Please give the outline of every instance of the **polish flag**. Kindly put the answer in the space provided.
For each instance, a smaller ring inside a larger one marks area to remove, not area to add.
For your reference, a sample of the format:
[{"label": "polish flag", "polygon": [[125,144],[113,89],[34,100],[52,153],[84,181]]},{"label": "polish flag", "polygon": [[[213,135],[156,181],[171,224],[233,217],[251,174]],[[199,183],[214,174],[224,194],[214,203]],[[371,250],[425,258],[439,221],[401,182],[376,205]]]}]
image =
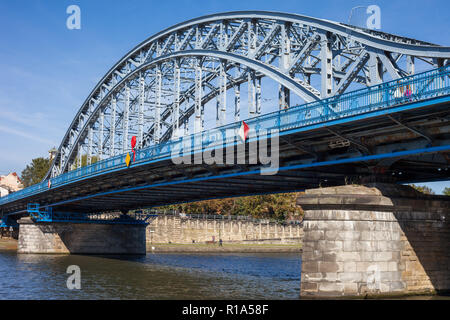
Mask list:
[{"label": "polish flag", "polygon": [[48,188],[51,188],[51,181],[49,178],[48,183]]},{"label": "polish flag", "polygon": [[238,134],[242,141],[245,142],[248,136],[249,128],[249,126],[244,122],[246,121],[242,121],[241,127],[240,128],[238,132]]}]

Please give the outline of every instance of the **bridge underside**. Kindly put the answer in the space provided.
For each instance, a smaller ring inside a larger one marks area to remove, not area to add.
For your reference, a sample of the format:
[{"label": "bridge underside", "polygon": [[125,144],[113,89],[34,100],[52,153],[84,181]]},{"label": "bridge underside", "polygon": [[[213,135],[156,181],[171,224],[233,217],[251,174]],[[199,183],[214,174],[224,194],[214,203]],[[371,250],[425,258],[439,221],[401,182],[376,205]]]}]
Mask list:
[{"label": "bridge underside", "polygon": [[407,109],[394,113],[378,114],[362,119],[334,124],[326,123],[313,129],[299,131],[285,132],[279,138],[279,171],[274,175],[261,175],[259,165],[240,164],[234,165],[204,165],[192,164],[174,165],[170,159],[132,166],[128,169],[109,172],[59,187],[52,188],[37,195],[5,204],[2,209],[4,214],[25,214],[28,203],[38,203],[42,206],[52,206],[54,211],[67,212],[103,212],[111,210],[126,210],[214,198],[240,196],[255,194],[285,192],[309,189],[321,186],[329,186],[377,180],[400,183],[446,180],[450,178],[448,167],[450,153],[445,146],[450,145],[450,118],[448,112],[449,103],[444,101],[429,102],[427,106]]}]

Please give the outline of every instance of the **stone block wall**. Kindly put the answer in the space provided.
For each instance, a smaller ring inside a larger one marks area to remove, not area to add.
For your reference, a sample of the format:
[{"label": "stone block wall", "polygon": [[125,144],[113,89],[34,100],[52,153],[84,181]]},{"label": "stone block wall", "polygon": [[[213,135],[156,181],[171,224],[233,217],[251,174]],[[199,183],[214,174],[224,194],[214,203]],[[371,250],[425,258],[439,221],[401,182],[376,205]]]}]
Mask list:
[{"label": "stone block wall", "polygon": [[200,243],[204,243],[208,241],[219,241],[220,238],[225,242],[232,242],[243,243],[247,242],[258,243],[269,243],[273,244],[284,243],[301,243],[301,239],[303,235],[303,231],[301,225],[282,225],[275,223],[255,223],[251,221],[239,220],[188,219],[177,216],[168,216],[159,216],[152,221],[147,228],[147,243],[179,243],[183,244]]},{"label": "stone block wall", "polygon": [[402,278],[405,283],[407,291],[412,292],[419,291],[450,291],[450,215],[447,213],[436,214],[420,212],[414,212],[407,216],[400,216],[400,223],[401,231],[400,240],[402,249],[400,258],[399,269],[402,273]]},{"label": "stone block wall", "polygon": [[146,250],[146,240],[145,225],[115,224],[73,223],[62,223],[58,222],[46,223],[33,223],[30,218],[23,218],[19,220],[20,227],[18,245],[18,253],[46,253],[50,254],[59,253],[96,254],[145,254]]},{"label": "stone block wall", "polygon": [[319,191],[307,192],[304,198],[298,201],[305,211],[301,287],[301,296],[354,296],[384,294],[401,294],[446,291],[450,289],[450,237],[449,214],[450,202],[441,197],[422,199],[415,198],[410,194],[410,198],[393,198],[392,194],[402,196],[403,186],[396,192],[385,193],[386,187],[370,188],[359,186],[344,186],[336,188],[324,188]]}]

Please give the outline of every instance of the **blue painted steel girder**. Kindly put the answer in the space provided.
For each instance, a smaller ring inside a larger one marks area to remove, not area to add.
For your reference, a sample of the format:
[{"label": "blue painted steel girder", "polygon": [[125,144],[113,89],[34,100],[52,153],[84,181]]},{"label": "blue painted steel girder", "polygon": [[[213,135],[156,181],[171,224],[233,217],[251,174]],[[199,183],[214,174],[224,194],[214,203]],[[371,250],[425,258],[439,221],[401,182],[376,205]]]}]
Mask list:
[{"label": "blue painted steel girder", "polygon": [[[27,207],[27,212],[35,223],[53,223],[57,222],[76,223],[99,224],[116,224],[147,225],[150,219],[157,217],[157,214],[145,213],[141,211],[128,214],[106,213],[102,213],[95,215],[87,213],[73,212],[62,212],[54,211],[52,207],[42,207],[37,203],[29,203]],[[5,220],[17,226],[17,224],[10,215],[5,216]]]},{"label": "blue painted steel girder", "polygon": [[[52,180],[52,189],[43,183],[0,199],[1,208],[5,214],[21,210],[25,204],[40,198],[39,202],[55,206],[67,206],[71,203],[76,203],[75,209],[86,212],[90,210],[99,211],[107,205],[130,207],[142,204],[138,197],[147,197],[149,205],[164,204],[173,201],[187,201],[200,196],[208,196],[207,191],[223,196],[232,196],[236,190],[241,194],[281,191],[290,191],[313,186],[326,180],[330,183],[342,183],[343,177],[350,175],[371,175],[370,171],[363,171],[367,165],[376,166],[379,160],[389,158],[406,158],[419,165],[426,159],[432,166],[414,167],[414,172],[408,173],[408,166],[402,165],[402,160],[397,161],[398,171],[406,173],[396,181],[405,182],[413,180],[443,180],[448,178],[446,154],[450,145],[448,104],[450,100],[448,67],[442,69],[402,79],[400,83],[394,82],[344,95],[339,99],[330,99],[254,118],[248,121],[250,126],[264,125],[267,129],[275,127],[280,130],[283,165],[277,178],[254,176],[259,169],[248,166],[225,168],[208,168],[213,171],[220,170],[219,174],[207,172],[200,166],[190,168],[192,179],[186,170],[187,178],[173,172],[180,171],[170,160],[170,145],[176,145],[177,141],[138,151],[137,160],[128,170],[124,166],[123,155],[63,175]],[[326,147],[334,135],[328,132],[330,128],[353,141],[356,134],[367,142],[374,154],[360,155],[357,146],[352,149],[330,150]],[[232,177],[241,179],[241,188],[230,187],[226,190],[217,192],[209,186],[209,181],[223,179],[225,186]],[[409,85],[416,87],[413,97],[395,97],[398,87]],[[291,143],[310,146],[319,143],[314,150],[324,159],[310,159],[310,153],[301,151],[305,146],[290,147]],[[204,140],[226,129],[232,129],[241,124],[234,124],[220,129],[215,129],[196,135]],[[429,139],[410,131],[411,124],[422,127]],[[186,184],[187,189],[193,189],[192,183],[196,183],[197,190],[191,192],[174,189],[174,185]],[[129,192],[142,189],[160,189],[152,195]],[[304,181],[305,168],[308,174],[315,174],[310,183]],[[400,126],[389,117],[399,116],[403,123],[408,125]],[[317,112],[316,116],[298,118],[303,114]],[[138,185],[136,189],[123,188],[124,182],[134,188]],[[176,193],[186,195],[176,200]],[[292,183],[284,182],[289,178],[294,178]],[[111,200],[112,194],[118,194],[117,198]],[[332,112],[324,113],[332,105]],[[283,138],[293,139],[289,144]],[[302,169],[299,175],[291,173]],[[421,86],[422,82],[433,86]],[[429,152],[435,155],[428,159]],[[257,138],[251,135],[249,140]],[[283,171],[290,171],[288,176]],[[99,192],[102,188],[106,193]],[[434,146],[429,146],[431,140]],[[415,155],[421,155],[420,160]]]}]

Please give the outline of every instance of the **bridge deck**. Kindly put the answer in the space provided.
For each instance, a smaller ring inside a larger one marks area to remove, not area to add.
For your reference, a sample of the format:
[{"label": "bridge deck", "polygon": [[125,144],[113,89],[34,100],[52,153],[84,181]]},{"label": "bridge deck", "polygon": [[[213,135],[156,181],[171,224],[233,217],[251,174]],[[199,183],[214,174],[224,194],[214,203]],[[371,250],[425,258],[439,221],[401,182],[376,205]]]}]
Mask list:
[{"label": "bridge deck", "polygon": [[[137,151],[135,162],[127,169],[124,154],[52,178],[50,189],[46,181],[0,199],[0,209],[3,214],[19,214],[25,212],[28,202],[52,206],[54,210],[74,212],[94,212],[123,209],[122,210],[204,199],[274,192],[292,191],[327,185],[336,185],[376,176],[390,177],[400,183],[416,181],[433,181],[449,179],[450,121],[448,109],[450,101],[450,66],[443,68],[324,100],[253,118],[246,121],[252,129],[272,130],[272,135],[279,135],[279,147],[280,167],[276,175],[260,175],[261,165],[201,165],[197,164],[179,165],[172,164],[171,153],[181,144],[179,140]],[[236,123],[190,136],[191,141],[203,141],[200,145],[195,144],[192,154],[211,148],[217,149],[237,143],[235,137],[218,143],[216,137],[225,137],[226,130],[236,130],[241,124]],[[413,88],[413,95],[409,97],[397,97],[395,91],[406,86]],[[248,141],[268,139],[268,136],[258,136],[253,131]],[[342,146],[338,141],[347,141]]]}]

